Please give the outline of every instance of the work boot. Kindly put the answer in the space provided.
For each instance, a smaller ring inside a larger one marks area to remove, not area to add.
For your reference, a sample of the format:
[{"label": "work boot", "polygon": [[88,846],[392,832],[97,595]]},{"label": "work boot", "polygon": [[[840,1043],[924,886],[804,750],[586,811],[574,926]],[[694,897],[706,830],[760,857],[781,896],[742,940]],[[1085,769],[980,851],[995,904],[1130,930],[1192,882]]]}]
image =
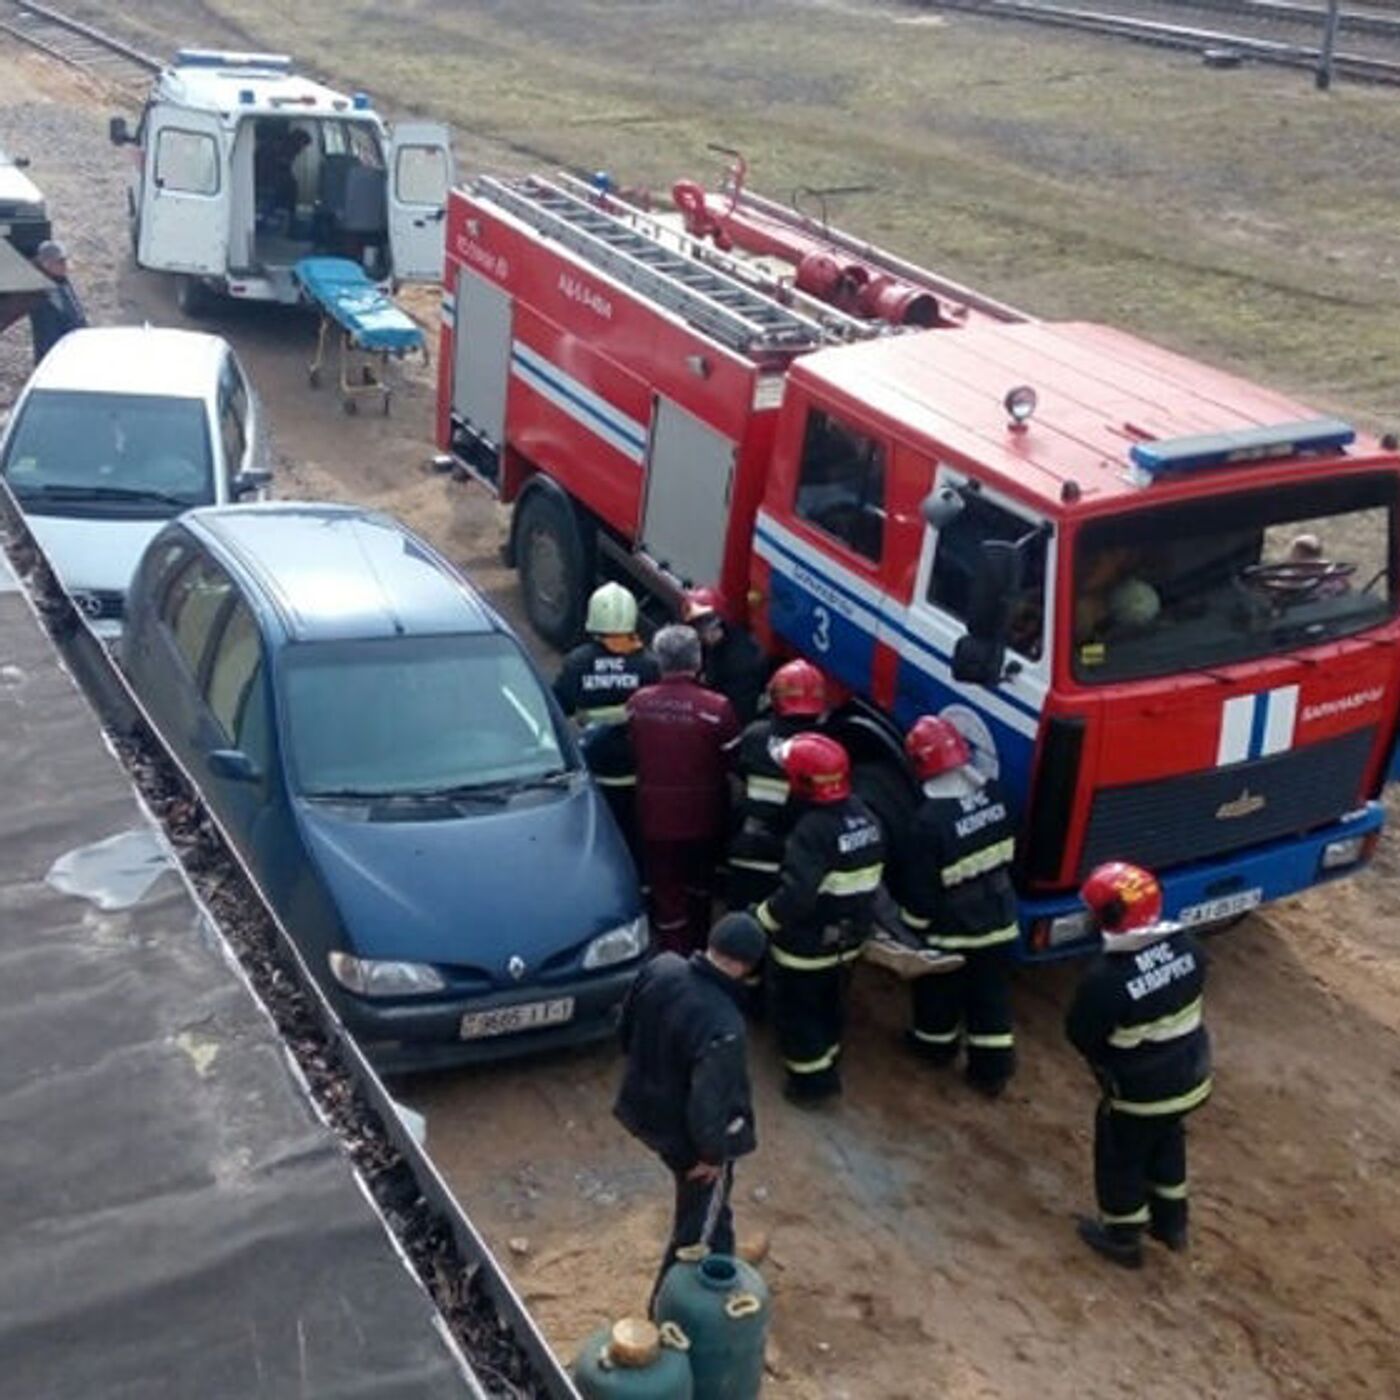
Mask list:
[{"label": "work boot", "polygon": [[1081,1240],[1098,1254],[1121,1267],[1132,1269],[1141,1269],[1143,1259],[1139,1233],[1135,1227],[1118,1227],[1106,1225],[1099,1220],[1081,1216],[1078,1221],[1078,1233]]},{"label": "work boot", "polygon": [[1188,1230],[1185,1224],[1166,1226],[1153,1222],[1149,1228],[1149,1234],[1173,1253],[1184,1253],[1188,1247]]},{"label": "work boot", "polygon": [[842,1088],[839,1075],[832,1071],[825,1074],[806,1076],[789,1075],[784,1083],[782,1092],[785,1099],[796,1106],[809,1109],[827,1105],[839,1098]]},{"label": "work boot", "polygon": [[1005,1092],[1009,1079],[1004,1077],[994,1079],[975,1075],[969,1072],[964,1075],[968,1086],[983,1096],[992,1100],[1000,1098]]},{"label": "work boot", "polygon": [[912,1028],[907,1028],[904,1033],[905,1044],[911,1051],[928,1064],[940,1068],[952,1067],[957,1058],[959,1047],[957,1041],[944,1044],[932,1043],[920,1039]]}]

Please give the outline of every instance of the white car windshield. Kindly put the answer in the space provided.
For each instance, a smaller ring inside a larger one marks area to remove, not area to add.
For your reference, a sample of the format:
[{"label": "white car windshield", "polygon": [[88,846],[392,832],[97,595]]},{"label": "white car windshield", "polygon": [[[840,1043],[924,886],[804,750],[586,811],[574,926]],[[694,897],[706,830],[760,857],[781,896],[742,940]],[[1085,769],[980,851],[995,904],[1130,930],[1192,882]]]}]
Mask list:
[{"label": "white car windshield", "polygon": [[281,687],[288,756],[296,789],[307,797],[382,797],[464,792],[553,780],[571,767],[540,681],[511,638],[495,633],[298,644],[284,652]]},{"label": "white car windshield", "polygon": [[198,399],[38,389],[28,396],[8,443],[2,470],[23,508],[40,514],[159,518],[214,501],[211,451],[204,403]]}]

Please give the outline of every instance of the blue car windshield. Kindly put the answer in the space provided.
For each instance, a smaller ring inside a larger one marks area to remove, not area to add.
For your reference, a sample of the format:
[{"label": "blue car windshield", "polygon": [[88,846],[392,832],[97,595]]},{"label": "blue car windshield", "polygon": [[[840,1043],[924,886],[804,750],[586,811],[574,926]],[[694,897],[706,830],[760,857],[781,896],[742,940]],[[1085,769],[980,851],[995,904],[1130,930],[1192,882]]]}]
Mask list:
[{"label": "blue car windshield", "polygon": [[165,518],[214,500],[211,450],[204,402],[194,398],[37,389],[26,400],[10,438],[2,469],[22,507],[38,515]]},{"label": "blue car windshield", "polygon": [[298,644],[284,651],[281,674],[282,706],[290,766],[297,791],[308,797],[389,797],[465,790],[547,779],[571,765],[540,682],[513,639],[499,633]]}]

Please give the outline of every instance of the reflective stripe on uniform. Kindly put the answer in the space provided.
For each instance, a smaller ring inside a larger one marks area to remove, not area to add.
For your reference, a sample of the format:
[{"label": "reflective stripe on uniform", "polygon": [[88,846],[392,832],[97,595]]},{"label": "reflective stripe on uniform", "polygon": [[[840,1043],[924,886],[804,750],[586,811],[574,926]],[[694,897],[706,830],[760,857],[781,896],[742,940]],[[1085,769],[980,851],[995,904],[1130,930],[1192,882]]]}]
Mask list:
[{"label": "reflective stripe on uniform", "polygon": [[612,787],[634,787],[638,784],[635,774],[620,776],[606,776],[594,773],[594,780],[599,786]]},{"label": "reflective stripe on uniform", "polygon": [[785,805],[789,796],[789,783],[784,779],[752,774],[746,777],[745,788],[746,796],[750,801],[769,804]]},{"label": "reflective stripe on uniform", "polygon": [[1111,1214],[1107,1212],[1101,1212],[1101,1219],[1104,1224],[1111,1226],[1116,1225],[1137,1226],[1146,1225],[1150,1218],[1149,1208],[1145,1205],[1133,1211],[1125,1214]]},{"label": "reflective stripe on uniform", "polygon": [[1212,1087],[1212,1080],[1207,1078],[1190,1091],[1169,1099],[1141,1102],[1111,1099],[1110,1106],[1113,1110],[1132,1116],[1153,1116],[1186,1112],[1199,1106],[1209,1097]]},{"label": "reflective stripe on uniform", "polygon": [[820,1056],[810,1060],[796,1061],[784,1058],[783,1063],[787,1071],[796,1075],[820,1073],[830,1069],[835,1063],[840,1053],[840,1043],[830,1048]]},{"label": "reflective stripe on uniform", "polygon": [[811,957],[803,956],[791,953],[773,944],[770,948],[771,955],[775,963],[790,970],[810,972],[828,970],[838,966],[842,960],[840,955],[834,953]]},{"label": "reflective stripe on uniform", "polygon": [[871,893],[879,886],[883,868],[882,863],[872,865],[849,871],[834,870],[827,873],[818,887],[819,893],[842,896]]},{"label": "reflective stripe on uniform", "polygon": [[902,921],[911,928],[920,929],[926,929],[931,926],[932,920],[914,914],[901,905],[899,912]]},{"label": "reflective stripe on uniform", "polygon": [[1203,998],[1198,997],[1192,1002],[1178,1010],[1148,1022],[1116,1028],[1109,1036],[1108,1043],[1115,1048],[1132,1049],[1148,1042],[1156,1043],[1169,1041],[1193,1032],[1201,1025]]},{"label": "reflective stripe on uniform", "polygon": [[926,935],[926,941],[942,949],[949,950],[985,948],[1016,940],[1019,936],[1019,926],[1014,923],[987,933],[971,935],[952,935],[934,934]]},{"label": "reflective stripe on uniform", "polygon": [[578,721],[581,725],[621,723],[627,721],[628,715],[625,703],[621,703],[594,708],[580,708],[577,714]]},{"label": "reflective stripe on uniform", "polygon": [[1010,864],[1014,856],[1014,840],[1010,837],[976,851],[940,871],[940,879],[945,889],[985,874],[1004,865]]},{"label": "reflective stripe on uniform", "polygon": [[1014,1034],[1010,1032],[991,1034],[967,1034],[966,1041],[969,1046],[984,1049],[1004,1049],[1009,1050],[1014,1048]]},{"label": "reflective stripe on uniform", "polygon": [[766,900],[755,909],[755,917],[768,933],[774,933],[780,928],[780,924],[769,910]]},{"label": "reflective stripe on uniform", "polygon": [[912,1031],[914,1039],[920,1042],[937,1045],[947,1045],[955,1043],[961,1034],[961,1025],[948,1032],[930,1032],[914,1027]]},{"label": "reflective stripe on uniform", "polygon": [[1162,1199],[1168,1200],[1185,1201],[1188,1197],[1188,1190],[1187,1183],[1183,1182],[1173,1185],[1165,1185],[1149,1182],[1149,1188],[1153,1194]]},{"label": "reflective stripe on uniform", "polygon": [[767,861],[730,857],[726,863],[730,868],[756,871],[775,875],[780,869],[779,863]]}]

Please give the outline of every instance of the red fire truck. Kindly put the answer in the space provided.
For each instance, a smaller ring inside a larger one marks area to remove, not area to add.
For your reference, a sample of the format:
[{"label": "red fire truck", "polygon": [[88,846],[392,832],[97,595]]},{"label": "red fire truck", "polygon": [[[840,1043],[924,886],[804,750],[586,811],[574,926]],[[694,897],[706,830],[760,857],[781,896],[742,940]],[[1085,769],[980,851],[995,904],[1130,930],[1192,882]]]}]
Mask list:
[{"label": "red fire truck", "polygon": [[1269,391],[1102,325],[1044,323],[875,248],[811,215],[744,191],[739,167],[716,194],[683,180],[666,209],[572,177],[480,178],[450,199],[438,421],[440,446],[514,509],[509,548],[534,626],[560,646],[573,638],[599,567],[622,568],[664,597],[691,583],[718,586],[732,623],[750,628],[775,658],[798,653],[821,665],[842,699],[833,724],[853,753],[859,783],[888,818],[910,795],[899,766],[899,734],[924,711],[949,716],[1020,804],[1024,953],[1048,958],[1086,946],[1074,890],[1087,869],[1107,858],[1134,859],[1161,873],[1169,915],[1186,924],[1212,924],[1362,866],[1378,840],[1400,706],[1397,640],[1397,441],[1371,439]]}]

